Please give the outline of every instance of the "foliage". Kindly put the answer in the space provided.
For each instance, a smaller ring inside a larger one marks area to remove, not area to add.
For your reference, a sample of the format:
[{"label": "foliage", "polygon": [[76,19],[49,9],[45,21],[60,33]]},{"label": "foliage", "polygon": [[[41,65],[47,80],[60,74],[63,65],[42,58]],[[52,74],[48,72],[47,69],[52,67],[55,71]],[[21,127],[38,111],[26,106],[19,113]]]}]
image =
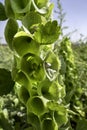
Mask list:
[{"label": "foliage", "polygon": [[[12,66],[12,71],[11,68],[7,77],[11,83],[10,85],[3,82],[3,75],[0,75],[0,79],[3,87],[4,83],[4,88],[6,93],[0,94],[4,96],[0,98],[1,105],[0,108],[0,128],[6,130],[10,129],[15,130],[13,129],[22,130],[71,130],[75,129],[77,130],[81,129],[86,130],[87,126],[86,111],[86,104],[84,96],[83,88],[79,83],[80,77],[78,80],[79,69],[77,69],[78,63],[75,62],[73,50],[72,49],[70,40],[64,36],[60,41],[61,28],[56,20],[53,21],[51,18],[51,14],[53,6],[52,4],[48,4],[48,0],[43,1],[41,0],[33,1],[35,0],[28,0],[24,1],[16,0],[5,0],[5,3],[3,7],[5,11],[4,17],[7,19],[7,22],[5,30],[5,37],[14,58]],[[21,29],[19,26],[17,20],[21,20],[22,25]],[[0,72],[1,72],[5,69],[1,69]],[[0,20],[2,20],[1,16]],[[5,126],[3,125],[5,122]],[[1,9],[3,12],[2,8]]]},{"label": "foliage", "polygon": [[0,68],[4,68],[10,70],[12,69],[13,57],[12,53],[9,48],[6,44],[4,45],[5,44],[0,44]]}]

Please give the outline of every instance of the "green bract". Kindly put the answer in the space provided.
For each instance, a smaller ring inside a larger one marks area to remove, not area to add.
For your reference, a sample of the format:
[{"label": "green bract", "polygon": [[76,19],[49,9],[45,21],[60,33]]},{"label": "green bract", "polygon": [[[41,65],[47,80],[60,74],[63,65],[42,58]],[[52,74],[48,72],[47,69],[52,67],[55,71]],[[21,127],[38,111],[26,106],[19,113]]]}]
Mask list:
[{"label": "green bract", "polygon": [[31,112],[38,116],[39,116],[45,113],[46,111],[46,109],[43,101],[40,97],[36,96],[34,96],[30,98],[27,103],[27,108],[28,112]]},{"label": "green bract", "polygon": [[39,14],[36,12],[31,12],[27,13],[24,17],[22,21],[23,25],[31,32],[33,33],[38,27],[38,25],[42,23],[44,17],[43,17]]},{"label": "green bract", "polygon": [[51,51],[48,51],[48,52],[45,58],[44,68],[45,68],[46,75],[49,79],[51,81],[55,79],[57,79],[55,78],[59,75],[58,74],[60,67],[60,62],[58,58],[59,57],[55,57],[57,56]]},{"label": "green bract", "polygon": [[15,87],[16,93],[17,93],[19,98],[21,102],[25,105],[30,97],[29,93],[25,87],[24,86],[16,85],[16,89]]},{"label": "green bract", "polygon": [[34,34],[34,37],[36,41],[42,45],[45,45],[54,43],[58,38],[60,34],[60,28],[57,24],[57,21],[51,21],[53,22],[49,21],[44,25],[41,25],[38,29]]},{"label": "green bract", "polygon": [[26,77],[30,78],[31,80],[35,80],[39,81],[43,79],[44,78],[44,74],[45,74],[43,66],[43,62],[39,56],[29,53],[25,55],[24,56],[21,61],[21,68],[22,72],[26,75]]},{"label": "green bract", "polygon": [[40,94],[41,95],[46,98],[50,100],[58,100],[59,98],[59,91],[58,84],[56,82],[52,82],[48,79],[43,80],[40,84],[39,89],[38,87],[38,91]]},{"label": "green bract", "polygon": [[31,0],[10,0],[12,8],[15,13],[25,13],[29,11],[30,9],[31,4]]},{"label": "green bract", "polygon": [[18,32],[14,37],[13,42],[13,47],[15,51],[16,51],[19,56],[23,56],[28,53],[37,54],[38,56],[39,50],[39,44],[35,41],[33,39],[32,35],[27,33],[23,31]]}]

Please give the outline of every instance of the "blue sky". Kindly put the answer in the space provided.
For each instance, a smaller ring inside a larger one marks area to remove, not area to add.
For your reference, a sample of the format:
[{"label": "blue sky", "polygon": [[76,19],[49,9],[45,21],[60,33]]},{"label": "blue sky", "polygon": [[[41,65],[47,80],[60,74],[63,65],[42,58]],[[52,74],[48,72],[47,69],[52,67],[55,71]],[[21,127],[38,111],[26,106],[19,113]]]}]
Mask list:
[{"label": "blue sky", "polygon": [[[65,18],[66,22],[65,21],[64,25],[69,27],[67,28],[69,29],[65,30],[65,33],[71,32],[76,29],[78,30],[72,35],[72,39],[75,41],[79,39],[81,33],[82,34],[83,34],[85,38],[87,35],[87,0],[61,0],[62,6],[63,9],[66,14]],[[3,35],[4,31],[5,24],[4,22],[0,22],[0,37],[4,37]],[[57,0],[51,0],[54,4],[55,9],[57,9]],[[54,15],[53,17],[57,18],[55,14]],[[4,38],[2,39],[0,39],[0,41],[3,41]],[[5,0],[0,0],[0,2],[4,1]]]},{"label": "blue sky", "polygon": [[[87,0],[61,0],[62,7],[64,11],[66,14],[65,19],[66,21],[64,25],[68,26],[69,28],[64,32],[67,33],[65,32],[70,32],[76,29],[78,30],[74,33],[73,32],[72,39],[76,41],[77,40],[80,38],[80,34],[83,34],[85,38],[87,35]],[[50,1],[54,2],[55,8],[57,7],[56,1],[58,0],[52,0]]]}]

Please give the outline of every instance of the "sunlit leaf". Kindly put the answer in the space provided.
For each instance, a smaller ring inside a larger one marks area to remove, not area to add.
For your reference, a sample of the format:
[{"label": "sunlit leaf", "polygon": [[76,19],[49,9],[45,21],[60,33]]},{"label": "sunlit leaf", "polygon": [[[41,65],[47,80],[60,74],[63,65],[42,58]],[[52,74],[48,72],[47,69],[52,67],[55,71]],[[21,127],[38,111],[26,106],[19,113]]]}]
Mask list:
[{"label": "sunlit leaf", "polygon": [[5,69],[0,69],[0,96],[10,93],[13,89],[14,85],[14,81],[13,81],[11,76],[11,72]]},{"label": "sunlit leaf", "polygon": [[5,29],[5,38],[10,48],[10,49],[14,49],[13,48],[12,44],[14,35],[17,33],[18,29],[18,25],[16,21],[17,20],[11,19],[10,18],[7,22]]}]

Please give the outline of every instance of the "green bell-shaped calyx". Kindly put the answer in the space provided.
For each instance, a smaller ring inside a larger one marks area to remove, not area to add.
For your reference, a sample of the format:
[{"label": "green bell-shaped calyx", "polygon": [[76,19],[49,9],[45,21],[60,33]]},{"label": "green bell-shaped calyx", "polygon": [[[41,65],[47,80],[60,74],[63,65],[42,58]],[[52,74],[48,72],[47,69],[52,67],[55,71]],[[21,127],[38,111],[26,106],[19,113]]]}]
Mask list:
[{"label": "green bell-shaped calyx", "polygon": [[49,118],[45,119],[42,121],[42,130],[58,130],[58,126],[57,125],[54,121],[53,119]]},{"label": "green bell-shaped calyx", "polygon": [[58,105],[58,103],[54,101],[53,103],[53,101],[49,101],[47,104],[47,107],[52,111],[54,111],[54,118],[56,122],[59,127],[62,125],[67,123],[68,119],[68,113],[67,109],[64,105],[59,103]]},{"label": "green bell-shaped calyx", "polygon": [[41,25],[38,30],[34,33],[34,37],[37,42],[42,45],[46,45],[54,43],[58,38],[60,34],[60,28],[57,23],[57,21],[51,21],[53,22],[49,21],[44,25]]},{"label": "green bell-shaped calyx", "polygon": [[41,58],[40,57],[33,54],[27,53],[29,54],[24,55],[24,56],[21,61],[21,69],[22,71],[26,76],[27,77],[34,81],[37,80],[35,81],[40,81],[44,79],[45,74],[43,66],[43,62]]},{"label": "green bell-shaped calyx", "polygon": [[21,101],[25,106],[27,102],[30,97],[29,93],[25,86],[22,86],[17,83],[15,85],[15,91],[18,95],[20,101]]},{"label": "green bell-shaped calyx", "polygon": [[45,104],[44,103],[41,97],[37,96],[34,96],[30,98],[27,103],[27,109],[28,113],[31,112],[38,116],[40,116],[46,112]]},{"label": "green bell-shaped calyx", "polygon": [[31,4],[31,0],[10,0],[11,4],[11,6],[14,12],[17,13],[25,13],[29,11],[30,9]]},{"label": "green bell-shaped calyx", "polygon": [[38,25],[42,23],[43,19],[43,17],[41,15],[34,11],[35,12],[30,12],[25,15],[22,21],[23,25],[32,33],[38,28]]},{"label": "green bell-shaped calyx", "polygon": [[39,44],[33,40],[33,39],[32,35],[23,31],[18,32],[14,37],[13,42],[13,47],[15,51],[16,51],[19,56],[23,56],[28,53],[37,54],[39,53]]},{"label": "green bell-shaped calyx", "polygon": [[28,123],[32,126],[28,128],[30,128],[30,130],[31,130],[32,127],[32,130],[41,130],[41,126],[40,119],[39,120],[38,116],[31,112],[27,112],[27,117]]},{"label": "green bell-shaped calyx", "polygon": [[56,81],[52,81],[52,83],[47,77],[46,79],[42,81],[38,87],[38,94],[43,96],[45,98],[49,100],[58,100],[59,98],[60,93],[59,95],[60,92],[59,89],[60,89],[58,83]]},{"label": "green bell-shaped calyx", "polygon": [[55,52],[49,51],[48,52],[45,58],[44,62],[44,66],[46,74],[46,76],[50,79],[48,80],[52,81],[57,78],[59,72],[60,66],[60,62],[58,58],[59,57],[55,57],[57,56],[53,53]]}]

